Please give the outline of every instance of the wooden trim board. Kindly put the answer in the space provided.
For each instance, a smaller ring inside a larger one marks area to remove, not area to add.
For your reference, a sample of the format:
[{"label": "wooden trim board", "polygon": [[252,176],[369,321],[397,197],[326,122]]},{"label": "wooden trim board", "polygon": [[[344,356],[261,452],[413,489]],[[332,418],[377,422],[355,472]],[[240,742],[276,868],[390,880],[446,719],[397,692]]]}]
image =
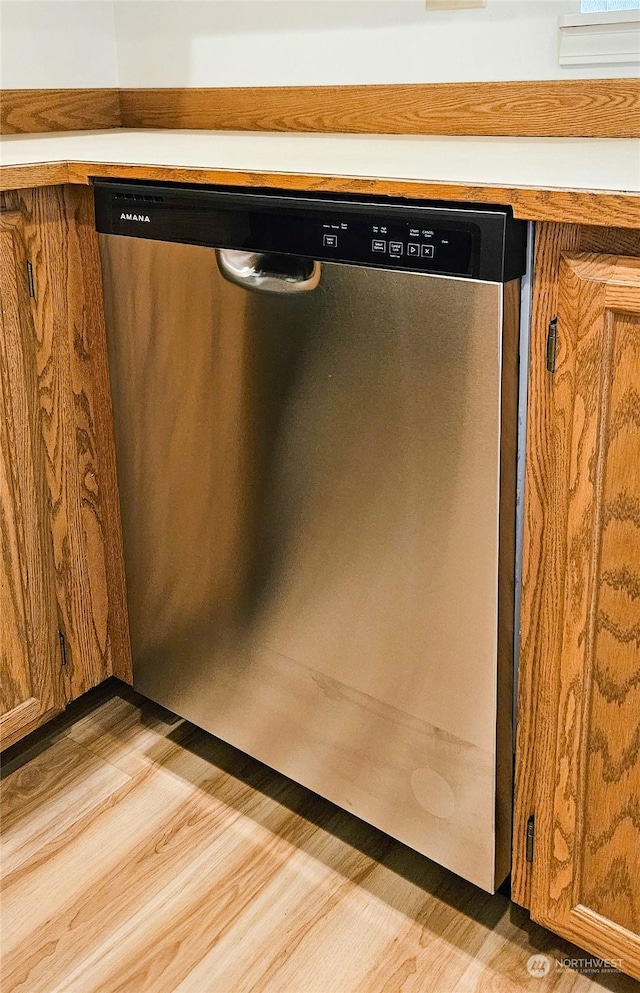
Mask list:
[{"label": "wooden trim board", "polygon": [[516,218],[528,220],[549,221],[628,228],[640,228],[640,194],[609,191],[580,191],[401,180],[285,173],[274,173],[148,165],[137,165],[63,161],[56,163],[0,167],[0,190],[25,189],[62,183],[89,184],[94,177],[150,180],[310,191],[319,190],[357,194],[372,194],[456,202],[488,203],[512,206]]},{"label": "wooden trim board", "polygon": [[120,127],[119,91],[115,88],[71,89],[5,89],[0,92],[0,134],[40,133],[75,130],[94,130]]},{"label": "wooden trim board", "polygon": [[617,79],[519,81],[347,86],[95,89],[6,89],[0,97],[0,133],[9,134],[122,127],[131,128],[181,128],[194,129],[403,134],[494,135],[541,137],[640,137],[640,79]]},{"label": "wooden trim board", "polygon": [[160,128],[441,135],[482,135],[576,137],[640,137],[640,79],[491,82],[349,86],[120,89],[121,122],[125,128]]},{"label": "wooden trim board", "polygon": [[584,224],[640,228],[640,194],[590,191],[586,192],[456,184],[452,183],[366,178],[357,178],[281,173],[258,173],[245,171],[182,169],[151,166],[126,166],[68,162],[69,182],[89,182],[89,178],[97,176],[164,180],[178,182],[196,182],[247,187],[266,187],[299,190],[322,190],[336,192],[412,197],[427,199],[513,205],[514,217],[530,220],[563,220]]},{"label": "wooden trim board", "polygon": [[63,185],[69,182],[69,163],[65,161],[0,167],[0,191],[6,191],[37,188],[47,186]]}]

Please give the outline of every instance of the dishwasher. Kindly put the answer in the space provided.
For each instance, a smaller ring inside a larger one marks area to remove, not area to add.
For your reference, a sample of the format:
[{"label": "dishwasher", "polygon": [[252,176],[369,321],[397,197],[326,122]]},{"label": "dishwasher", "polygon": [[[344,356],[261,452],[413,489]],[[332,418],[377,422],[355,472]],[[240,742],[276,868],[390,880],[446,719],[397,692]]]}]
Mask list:
[{"label": "dishwasher", "polygon": [[141,693],[492,893],[509,872],[512,781],[512,713],[518,344],[520,278],[525,272],[526,225],[504,208],[396,199],[173,184],[95,180],[96,222],[100,244],[135,689]]}]

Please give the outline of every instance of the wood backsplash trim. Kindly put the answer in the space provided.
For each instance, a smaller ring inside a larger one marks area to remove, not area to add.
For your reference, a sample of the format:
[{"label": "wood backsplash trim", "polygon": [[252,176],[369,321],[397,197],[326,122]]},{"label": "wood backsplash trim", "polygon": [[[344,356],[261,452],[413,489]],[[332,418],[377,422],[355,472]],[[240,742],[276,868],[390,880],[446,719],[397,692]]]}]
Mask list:
[{"label": "wood backsplash trim", "polygon": [[6,89],[0,92],[0,134],[27,134],[76,130],[110,129],[120,127],[119,91],[115,88],[71,89]]},{"label": "wood backsplash trim", "polygon": [[121,125],[128,128],[156,128],[443,135],[497,135],[543,137],[640,137],[640,79],[620,79],[454,83],[432,84],[292,87],[121,89],[120,93]]},{"label": "wood backsplash trim", "polygon": [[406,134],[495,135],[542,137],[640,137],[640,79],[619,79],[569,80],[342,86],[217,88],[57,89],[4,89],[0,101],[0,134],[14,134],[127,127],[134,128]]}]

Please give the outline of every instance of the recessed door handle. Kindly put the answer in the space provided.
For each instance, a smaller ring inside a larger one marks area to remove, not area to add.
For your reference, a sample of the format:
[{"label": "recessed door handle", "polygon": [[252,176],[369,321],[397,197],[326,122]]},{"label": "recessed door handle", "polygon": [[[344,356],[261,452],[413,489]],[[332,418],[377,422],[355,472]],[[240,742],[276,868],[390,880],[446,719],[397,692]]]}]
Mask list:
[{"label": "recessed door handle", "polygon": [[296,256],[249,252],[223,249],[216,249],[216,257],[221,274],[225,279],[245,289],[271,293],[298,293],[310,291],[317,287],[320,279],[321,267],[319,262],[309,259]]}]

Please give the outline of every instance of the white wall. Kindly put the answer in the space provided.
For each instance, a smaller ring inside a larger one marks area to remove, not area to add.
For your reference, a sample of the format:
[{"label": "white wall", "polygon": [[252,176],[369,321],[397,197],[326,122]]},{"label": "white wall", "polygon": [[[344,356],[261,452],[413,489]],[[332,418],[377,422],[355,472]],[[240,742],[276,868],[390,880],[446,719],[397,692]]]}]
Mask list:
[{"label": "white wall", "polygon": [[113,3],[109,0],[66,0],[62,2],[35,0],[4,0],[0,4],[0,84],[7,88],[104,87],[117,86],[117,62]]},{"label": "white wall", "polygon": [[193,86],[290,85],[564,78],[629,74],[629,66],[561,68],[558,63],[558,15],[579,11],[579,0],[488,0],[485,9],[454,11],[428,11],[423,0],[218,0],[210,3],[188,0],[115,0],[115,14],[120,86]]},{"label": "white wall", "polygon": [[139,86],[251,86],[565,78],[630,75],[630,66],[561,68],[558,63],[558,15],[578,11],[579,0],[487,0],[486,8],[451,12],[425,10],[424,0],[145,0],[0,0],[0,83],[6,87]]}]

